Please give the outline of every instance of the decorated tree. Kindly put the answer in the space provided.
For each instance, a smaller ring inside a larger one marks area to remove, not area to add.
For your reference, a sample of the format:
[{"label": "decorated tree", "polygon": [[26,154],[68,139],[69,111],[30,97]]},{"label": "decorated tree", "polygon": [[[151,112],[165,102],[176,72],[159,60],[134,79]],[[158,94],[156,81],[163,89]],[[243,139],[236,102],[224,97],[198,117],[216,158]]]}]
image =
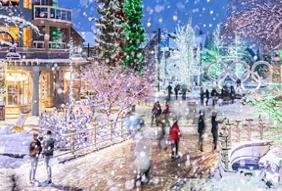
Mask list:
[{"label": "decorated tree", "polygon": [[139,47],[141,43],[145,40],[145,32],[141,22],[141,20],[143,16],[142,9],[143,9],[142,0],[127,0],[124,5],[126,18],[127,18],[127,22],[122,25],[124,29],[125,37],[125,51],[126,55],[123,63],[123,67],[126,68],[131,68],[137,71],[139,71],[143,68],[144,58],[141,50]]},{"label": "decorated tree", "polygon": [[255,44],[263,48],[264,52],[267,53],[271,52],[272,50],[279,49],[282,45],[282,29],[280,20],[282,19],[281,10],[282,12],[282,2],[277,0],[231,0],[229,7],[230,11],[230,16],[226,20],[223,28],[223,32],[225,40],[229,40],[234,39],[235,35],[237,34],[252,41]]},{"label": "decorated tree", "polygon": [[95,18],[97,31],[95,32],[98,52],[99,54],[99,59],[103,62],[110,65],[116,65],[121,62],[120,57],[121,59],[123,52],[123,48],[119,45],[121,45],[121,39],[123,39],[123,33],[120,29],[121,27],[120,23],[123,23],[124,16],[118,16],[118,15],[122,8],[122,4],[120,0],[100,0],[98,5],[96,9],[101,16],[99,19]]},{"label": "decorated tree", "polygon": [[[97,110],[103,111],[109,124],[110,120],[114,120],[114,127],[118,120],[132,105],[137,103],[137,102],[145,100],[152,88],[151,84],[154,76],[151,70],[147,70],[142,73],[137,73],[131,70],[125,70],[120,66],[115,67],[113,68],[105,64],[101,64],[97,62],[93,62],[84,70],[84,74],[83,79],[86,82],[85,87],[93,96],[89,97],[95,104]],[[116,113],[112,112],[117,109]]]},{"label": "decorated tree", "polygon": [[[60,28],[52,28],[51,31],[52,40],[55,42],[59,42],[59,41],[61,38],[61,33]],[[53,0],[53,7],[59,7],[58,2],[58,0]],[[52,48],[58,48],[61,47],[57,44],[52,44]],[[51,13],[54,14],[56,13]]]},{"label": "decorated tree", "polygon": [[195,44],[195,36],[194,31],[191,25],[192,21],[191,17],[187,25],[187,26],[182,27],[178,26],[176,29],[176,33],[175,40],[177,46],[177,50],[171,52],[171,56],[168,59],[167,64],[167,70],[170,76],[175,78],[179,80],[184,84],[189,85],[191,85],[191,79],[194,75],[195,76],[199,77],[201,72],[199,62],[196,61],[200,59],[196,59],[194,58],[195,54],[194,52]]}]

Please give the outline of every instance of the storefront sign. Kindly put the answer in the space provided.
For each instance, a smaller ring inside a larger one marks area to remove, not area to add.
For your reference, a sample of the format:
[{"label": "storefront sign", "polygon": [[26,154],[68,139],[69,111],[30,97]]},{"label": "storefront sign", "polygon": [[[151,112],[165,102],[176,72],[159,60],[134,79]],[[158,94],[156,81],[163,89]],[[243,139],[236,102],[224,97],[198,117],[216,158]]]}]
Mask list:
[{"label": "storefront sign", "polygon": [[27,114],[20,114],[20,116],[19,116],[15,125],[17,127],[21,127],[22,129],[27,118]]},{"label": "storefront sign", "polygon": [[0,121],[5,121],[5,106],[0,106]]}]

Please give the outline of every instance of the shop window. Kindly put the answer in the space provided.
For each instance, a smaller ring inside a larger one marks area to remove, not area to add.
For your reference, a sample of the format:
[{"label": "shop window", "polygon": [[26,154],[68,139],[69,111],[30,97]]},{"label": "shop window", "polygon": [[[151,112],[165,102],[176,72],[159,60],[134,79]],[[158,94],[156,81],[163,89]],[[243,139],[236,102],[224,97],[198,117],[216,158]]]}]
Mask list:
[{"label": "shop window", "polygon": [[[15,42],[19,41],[20,37],[20,35],[19,28],[15,27],[10,27],[0,26],[0,29],[3,29],[9,31],[9,32],[14,39]],[[11,37],[8,35],[4,33],[0,33],[0,39],[3,40],[12,42],[11,41]]]},{"label": "shop window", "polygon": [[23,31],[23,39],[24,47],[32,47],[32,29],[28,28],[24,28]]},{"label": "shop window", "polygon": [[32,99],[31,92],[31,79],[29,74],[23,71],[13,71],[9,70],[6,74],[7,87],[7,91],[6,104],[9,105],[26,105],[31,103],[31,97]]},{"label": "shop window", "polygon": [[31,9],[32,9],[32,0],[24,0],[24,4],[23,2],[24,8]]}]

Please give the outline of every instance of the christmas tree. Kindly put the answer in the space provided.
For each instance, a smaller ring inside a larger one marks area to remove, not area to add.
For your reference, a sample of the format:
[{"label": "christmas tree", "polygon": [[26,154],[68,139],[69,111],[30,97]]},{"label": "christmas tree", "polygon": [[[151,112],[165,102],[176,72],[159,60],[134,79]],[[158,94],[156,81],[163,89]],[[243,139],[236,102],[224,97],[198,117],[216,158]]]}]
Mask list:
[{"label": "christmas tree", "polygon": [[145,40],[145,32],[140,20],[141,20],[143,16],[142,11],[143,7],[142,2],[142,0],[127,0],[124,5],[126,18],[128,19],[128,21],[122,25],[124,29],[125,37],[125,50],[126,56],[124,60],[123,65],[125,68],[131,68],[137,71],[139,71],[142,69],[144,61],[144,56],[143,58],[142,52],[139,47],[141,43]]},{"label": "christmas tree", "polygon": [[96,23],[97,30],[95,33],[98,39],[96,39],[98,52],[101,60],[105,62],[110,65],[115,65],[121,62],[120,58],[123,53],[123,50],[120,45],[123,38],[123,32],[122,34],[120,23],[123,23],[124,16],[118,16],[118,15],[122,8],[122,4],[120,0],[100,0],[99,3],[101,3],[97,8],[98,13],[102,15],[99,19],[95,19]]},{"label": "christmas tree", "polygon": [[[61,36],[60,29],[58,28],[52,28],[51,31],[52,37],[52,41],[58,42],[61,38]],[[57,0],[53,0],[53,7],[60,7],[58,6],[58,2]],[[59,48],[59,45],[57,44],[52,44],[52,48]]]}]

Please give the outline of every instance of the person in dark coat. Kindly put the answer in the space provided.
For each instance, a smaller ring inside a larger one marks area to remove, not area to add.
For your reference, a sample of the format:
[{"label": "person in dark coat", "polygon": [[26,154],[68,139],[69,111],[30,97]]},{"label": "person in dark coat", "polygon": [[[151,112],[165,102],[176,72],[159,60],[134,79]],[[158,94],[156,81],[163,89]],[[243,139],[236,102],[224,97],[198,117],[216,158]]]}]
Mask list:
[{"label": "person in dark coat", "polygon": [[231,84],[230,90],[230,94],[232,102],[233,105],[234,102],[235,97],[236,98],[235,90],[233,86]]},{"label": "person in dark coat", "polygon": [[213,106],[215,106],[217,102],[217,92],[215,88],[213,88],[211,92],[212,102],[213,100]]},{"label": "person in dark coat", "polygon": [[179,99],[178,98],[178,93],[180,89],[180,86],[178,85],[176,85],[174,89],[175,95],[175,100]]},{"label": "person in dark coat", "polygon": [[153,107],[152,112],[151,126],[153,126],[153,122],[155,119],[156,123],[156,126],[158,126],[159,122],[162,112],[162,111],[159,101],[156,101],[156,102]]},{"label": "person in dark coat", "polygon": [[208,89],[207,89],[205,93],[206,95],[206,106],[208,106],[209,98],[210,97]]},{"label": "person in dark coat", "polygon": [[50,163],[51,158],[52,160],[53,155],[55,142],[51,135],[52,134],[50,130],[49,129],[46,133],[46,136],[44,140],[43,141],[43,154],[42,152],[44,159],[48,176],[48,178],[45,182],[48,184],[51,184],[52,182],[51,168]]},{"label": "person in dark coat", "polygon": [[211,131],[213,138],[213,151],[216,151],[217,147],[218,137],[218,125],[219,123],[223,123],[226,118],[225,118],[222,120],[217,120],[217,114],[218,113],[214,112],[212,114],[211,122],[212,126]]},{"label": "person in dark coat", "polygon": [[199,150],[203,152],[203,136],[205,132],[205,125],[204,112],[202,111],[200,111],[200,114],[198,122],[198,126],[199,140]]},{"label": "person in dark coat", "polygon": [[41,143],[38,138],[38,133],[34,133],[33,135],[33,139],[29,146],[29,154],[31,161],[31,167],[29,175],[30,184],[34,184],[36,180],[35,177],[38,163],[39,157],[40,154],[42,150]]},{"label": "person in dark coat", "polygon": [[201,105],[204,105],[204,98],[205,94],[203,90],[201,88],[200,95]]},{"label": "person in dark coat", "polygon": [[187,87],[184,83],[182,86],[182,100],[185,101],[186,99]]},{"label": "person in dark coat", "polygon": [[169,102],[171,98],[172,88],[172,87],[169,83],[168,89],[167,87],[168,91],[168,100]]}]

